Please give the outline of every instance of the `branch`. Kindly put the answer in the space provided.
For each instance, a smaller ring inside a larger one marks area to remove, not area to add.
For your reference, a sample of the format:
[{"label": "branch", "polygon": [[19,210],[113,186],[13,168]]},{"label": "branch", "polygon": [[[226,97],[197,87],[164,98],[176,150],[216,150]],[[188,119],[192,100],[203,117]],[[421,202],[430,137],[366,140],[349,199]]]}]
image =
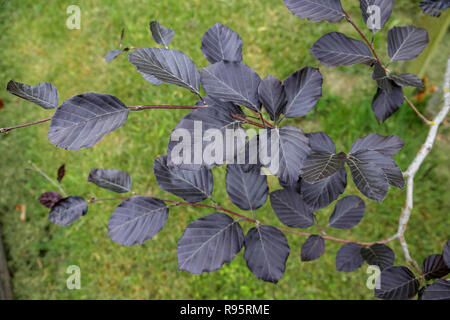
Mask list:
[{"label": "branch", "polygon": [[423,162],[432,149],[440,125],[446,117],[450,108],[450,58],[447,62],[447,67],[444,79],[443,87],[444,97],[444,105],[438,114],[434,119],[434,124],[432,124],[425,142],[422,146],[407,170],[404,174],[405,178],[407,178],[406,184],[407,194],[405,204],[399,219],[399,224],[398,231],[396,235],[400,240],[405,257],[408,262],[412,264],[418,269],[417,263],[412,259],[409,252],[407,243],[404,237],[408,222],[410,218],[414,203],[413,198],[414,182],[414,178],[420,167]]},{"label": "branch", "polygon": [[[176,206],[186,206],[208,208],[228,213],[242,220],[244,220],[257,225],[258,226],[264,226],[265,224],[260,221],[256,219],[251,218],[228,209],[222,207],[217,205],[215,206],[205,204],[197,203],[183,202],[172,200],[157,198],[157,199],[167,203],[172,203]],[[384,240],[370,242],[356,241],[345,239],[338,238],[323,234],[322,237],[327,240],[338,242],[345,243],[353,242],[361,245],[368,246],[372,245],[376,243],[385,243],[393,240],[386,239]],[[275,227],[279,230],[283,232],[290,233],[307,237],[308,237],[314,234],[285,228],[281,227]],[[104,201],[120,200],[124,200],[140,195],[132,195],[134,196],[112,198],[100,199],[91,198],[87,203],[94,203]]]},{"label": "branch", "polygon": [[208,105],[196,106],[191,106],[173,105],[144,105],[140,106],[130,106],[127,108],[133,111],[147,110],[150,109],[167,109],[171,110],[176,109],[199,109],[203,108],[208,107]]},{"label": "branch", "polygon": [[371,50],[374,56],[380,65],[387,71],[388,71],[384,65],[379,58],[373,45],[372,42],[369,41],[364,34],[353,21],[348,13],[344,10],[343,10],[346,20],[348,21],[361,36],[364,40]]},{"label": "branch", "polygon": [[[348,13],[344,10],[343,9],[345,16],[346,20],[348,21],[361,36],[368,46],[372,52],[374,56],[383,69],[388,73],[391,72],[387,68],[382,62],[378,56],[376,51],[371,40],[370,42],[364,34],[353,21]],[[404,97],[404,98],[408,104],[421,119],[428,125],[432,125],[433,123],[432,121],[428,120],[425,116],[421,114],[411,101],[405,96]]]},{"label": "branch", "polygon": [[47,180],[58,188],[64,197],[66,197],[68,196],[64,189],[62,188],[61,184],[52,179],[41,169],[34,163],[30,160],[29,162],[33,167],[33,169],[30,168],[29,170],[33,170],[39,173],[40,174]]},{"label": "branch", "polygon": [[267,128],[267,126],[271,128],[274,128],[274,126],[266,121],[265,120],[265,125],[263,124],[258,123],[236,114],[232,113],[231,116],[236,119],[240,120],[244,123],[250,124],[257,127],[262,128]]},{"label": "branch", "polygon": [[0,133],[7,133],[12,130],[25,127],[31,126],[46,122],[51,120],[51,118],[47,118],[45,119],[44,119],[32,122],[19,125],[10,127],[8,128],[0,128]]},{"label": "branch", "polygon": [[[209,107],[208,105],[193,106],[177,105],[141,105],[139,106],[128,106],[128,109],[135,111],[158,109],[175,110],[179,109],[188,110],[199,109]],[[51,118],[47,118],[41,120],[14,126],[6,128],[0,128],[0,133],[6,133],[15,129],[23,128],[47,122],[51,120]],[[265,128],[265,126],[234,114],[231,115],[235,118],[239,119],[246,123],[251,124],[258,127]],[[264,122],[268,127],[274,128],[274,126],[268,122],[264,120]]]},{"label": "branch", "polygon": [[428,120],[425,116],[421,114],[411,101],[404,95],[404,98],[405,100],[417,115],[428,125],[433,125],[436,124],[432,121]]}]

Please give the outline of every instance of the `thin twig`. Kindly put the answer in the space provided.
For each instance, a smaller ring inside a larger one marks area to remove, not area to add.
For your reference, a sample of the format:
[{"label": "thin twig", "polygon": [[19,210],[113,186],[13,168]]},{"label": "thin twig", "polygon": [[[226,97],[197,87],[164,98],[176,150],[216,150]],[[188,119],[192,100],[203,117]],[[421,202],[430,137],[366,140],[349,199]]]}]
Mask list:
[{"label": "thin twig", "polygon": [[[205,108],[209,107],[206,103],[205,105],[195,106],[170,105],[149,105],[133,106],[129,106],[128,109],[135,111],[157,109],[165,109],[169,110],[180,109],[184,109],[189,110]],[[6,128],[0,128],[0,133],[6,133],[12,130],[35,125],[50,121],[52,119],[50,118],[40,120]],[[231,114],[232,116],[243,121],[244,122],[258,127],[265,128],[265,126],[247,119],[238,115]],[[264,120],[265,124],[271,128],[274,128],[274,126],[268,122]]]},{"label": "thin twig", "polygon": [[64,197],[66,197],[68,196],[61,184],[52,179],[41,169],[33,162],[30,160],[29,162],[33,167],[34,168],[30,170],[33,170],[39,173],[40,174],[47,180],[57,187],[60,191]]},{"label": "thin twig", "polygon": [[432,121],[428,120],[425,116],[421,114],[411,101],[405,96],[404,97],[405,100],[414,111],[425,123],[429,125],[433,125],[435,123]]},{"label": "thin twig", "polygon": [[375,49],[373,45],[367,38],[364,34],[353,21],[348,13],[344,10],[343,10],[346,20],[348,21],[361,36],[364,40],[371,50],[374,56],[380,65],[386,70],[387,70],[384,66],[377,54]]},{"label": "thin twig", "polygon": [[[239,218],[240,220],[244,220],[257,225],[258,226],[265,226],[262,222],[256,219],[248,217],[231,210],[222,207],[217,205],[215,206],[205,204],[197,203],[183,202],[172,200],[157,198],[160,200],[167,203],[171,203],[177,206],[186,206],[208,208],[228,213]],[[368,242],[351,240],[338,238],[324,234],[322,237],[327,240],[338,242],[345,243],[353,242],[361,245],[368,246],[372,245],[376,243],[386,243],[393,240],[386,239],[377,241]],[[307,237],[313,235],[312,233],[308,233],[286,228],[280,227],[275,227],[279,230],[283,232],[290,233]],[[131,198],[138,195],[133,195],[135,196],[112,198],[100,199],[91,198],[88,202],[93,203],[104,201],[123,200]]]},{"label": "thin twig", "polygon": [[[382,62],[378,56],[376,51],[373,45],[373,41],[369,41],[365,35],[364,34],[353,21],[348,13],[344,10],[345,17],[346,19],[354,28],[361,36],[366,43],[368,45],[374,56],[380,65],[386,72],[390,72],[388,68]],[[433,123],[434,122],[428,120],[425,116],[423,116],[409,99],[405,96],[404,97],[406,101],[419,117],[428,125],[432,125]]]},{"label": "thin twig", "polygon": [[[257,122],[255,122],[239,115],[232,113],[231,116],[236,119],[240,120],[245,123],[253,125],[260,128],[266,128],[266,126]],[[275,128],[274,127],[273,125],[269,123],[268,125],[267,123],[265,124],[271,128]]]},{"label": "thin twig", "polygon": [[128,109],[135,111],[145,110],[152,109],[170,109],[168,110],[177,109],[199,109],[203,108],[208,107],[208,105],[194,106],[174,105],[142,105],[140,106],[129,106]]},{"label": "thin twig", "polygon": [[25,127],[31,126],[39,124],[50,121],[51,119],[52,118],[48,118],[44,119],[32,122],[19,125],[14,126],[7,128],[0,128],[0,133],[6,133],[12,130]]}]

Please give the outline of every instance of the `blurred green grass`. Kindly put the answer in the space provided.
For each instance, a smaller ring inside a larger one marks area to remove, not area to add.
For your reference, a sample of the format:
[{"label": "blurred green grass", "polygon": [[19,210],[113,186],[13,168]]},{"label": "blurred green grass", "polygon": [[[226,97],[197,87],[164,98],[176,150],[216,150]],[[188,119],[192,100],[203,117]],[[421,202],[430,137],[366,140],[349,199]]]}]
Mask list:
[{"label": "blurred green grass", "polygon": [[[125,126],[109,135],[92,149],[75,152],[57,149],[46,141],[48,124],[14,131],[0,137],[1,169],[0,219],[12,277],[15,298],[22,299],[371,299],[373,294],[365,285],[367,275],[364,267],[350,275],[335,271],[334,257],[340,245],[328,241],[325,255],[315,262],[300,263],[299,252],[304,239],[288,234],[291,253],[285,274],[277,286],[257,280],[246,267],[242,252],[230,263],[217,272],[198,276],[177,270],[176,243],[188,222],[212,212],[206,209],[172,208],[166,227],[156,238],[139,247],[122,247],[112,242],[107,236],[107,222],[117,203],[101,203],[90,206],[87,216],[68,228],[54,226],[47,221],[48,210],[35,201],[40,194],[55,188],[36,173],[25,171],[31,160],[54,177],[61,163],[66,163],[67,174],[62,183],[69,193],[88,197],[111,197],[110,193],[86,182],[90,168],[115,168],[130,172],[136,192],[163,197],[171,197],[158,189],[152,171],[153,159],[165,152],[170,131],[186,111],[146,111],[131,114]],[[102,1],[98,0],[37,2],[29,0],[13,1],[2,0],[0,15],[0,84],[5,87],[10,79],[27,83],[51,82],[58,88],[61,102],[79,93],[91,91],[113,94],[129,105],[150,104],[192,104],[196,98],[185,90],[167,85],[150,86],[123,56],[108,65],[104,61],[105,52],[117,46],[121,28],[126,27],[125,45],[151,47],[156,45],[149,35],[148,22],[155,19],[177,32],[171,47],[184,51],[201,67],[208,65],[200,50],[201,36],[216,21],[227,25],[240,34],[244,41],[244,61],[264,77],[269,73],[282,79],[304,66],[319,66],[308,50],[323,33],[339,30],[356,38],[357,34],[348,24],[314,23],[293,17],[280,0],[252,1],[248,0],[134,1]],[[336,143],[339,150],[348,151],[354,140],[369,133],[396,134],[406,141],[406,146],[395,159],[404,170],[424,140],[428,129],[406,105],[383,125],[376,122],[370,107],[376,84],[370,81],[371,70],[363,67],[329,69],[320,65],[324,78],[324,95],[317,107],[305,118],[288,122],[309,131],[326,131]],[[448,161],[449,146],[448,126],[441,130],[435,147],[417,175],[415,193],[416,204],[406,235],[413,257],[420,262],[429,254],[441,252],[443,243],[449,238]],[[350,231],[329,231],[334,235],[351,239],[372,240],[383,238],[395,233],[399,214],[404,201],[404,192],[392,188],[382,205],[366,200],[367,212],[362,223]],[[0,112],[0,128],[51,116],[47,112],[2,90],[0,94],[5,106]],[[382,56],[386,57],[386,29],[396,25],[413,24],[420,13],[415,0],[397,0],[393,16],[384,30],[377,34],[375,43]],[[448,46],[448,36],[430,71],[432,84],[438,85],[442,79]],[[82,12],[82,30],[68,30],[65,25],[67,7],[78,3]],[[66,287],[66,267],[74,264],[82,268],[82,289],[70,291]],[[214,197],[223,205],[234,208],[225,195],[224,168],[216,168]],[[261,220],[279,225],[268,203],[256,213]],[[364,30],[356,1],[344,0],[343,5]],[[391,244],[397,255],[396,264],[405,264],[398,242]],[[16,204],[26,204],[26,220],[22,223]],[[326,222],[333,205],[319,213],[319,221]],[[344,195],[359,194],[351,181]],[[270,179],[271,187],[277,187],[276,180]],[[417,105],[423,110],[425,101]]]}]

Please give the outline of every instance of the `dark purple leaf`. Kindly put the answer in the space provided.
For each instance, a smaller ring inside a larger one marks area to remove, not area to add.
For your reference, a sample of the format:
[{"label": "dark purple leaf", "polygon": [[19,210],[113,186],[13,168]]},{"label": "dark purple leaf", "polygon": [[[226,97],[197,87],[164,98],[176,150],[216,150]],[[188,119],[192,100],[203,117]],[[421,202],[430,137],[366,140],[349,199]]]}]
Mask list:
[{"label": "dark purple leaf", "polygon": [[276,283],[280,280],[284,273],[287,259],[290,253],[290,249],[286,238],[282,232],[271,226],[259,226],[249,230],[244,241],[245,248],[244,257],[251,272],[260,280]]},{"label": "dark purple leaf", "polygon": [[418,291],[418,300],[423,300],[423,295],[425,291],[426,288],[430,286],[430,285],[427,284],[425,285],[421,288]]},{"label": "dark purple leaf", "polygon": [[[167,152],[167,162],[169,166],[176,166],[182,169],[193,170],[197,170],[202,167],[211,168],[215,166],[224,164],[227,161],[232,161],[245,144],[245,132],[241,127],[241,121],[233,118],[231,114],[235,114],[243,116],[242,110],[233,104],[219,101],[208,96],[204,98],[208,107],[193,110],[178,123],[172,132]],[[222,141],[205,141],[203,134],[213,129],[219,130],[222,133],[221,137]],[[234,148],[227,147],[226,140],[226,131],[229,130],[236,134],[237,142]],[[222,156],[205,154],[208,150],[206,148],[223,152]],[[188,133],[189,141],[184,142],[182,136]],[[187,150],[181,149],[184,145],[186,145]],[[200,133],[200,137],[195,135]],[[178,157],[180,161],[175,161]],[[198,130],[194,130],[197,126]]]},{"label": "dark purple leaf", "polygon": [[336,270],[343,272],[352,272],[360,268],[364,262],[363,258],[360,253],[362,246],[355,243],[351,242],[343,245],[338,252],[336,256]]},{"label": "dark purple leaf", "polygon": [[320,236],[318,235],[311,235],[305,242],[302,247],[301,250],[301,261],[311,261],[315,260],[319,258],[323,255],[325,248],[325,243],[324,239]]},{"label": "dark purple leaf", "polygon": [[200,96],[200,74],[194,62],[185,54],[177,50],[162,48],[146,48],[142,49],[139,49],[129,54],[129,60],[131,64],[135,65],[138,71],[142,74],[150,75],[165,83],[172,84],[185,88]]},{"label": "dark purple leaf", "polygon": [[345,190],[347,183],[347,172],[345,168],[341,168],[338,172],[318,182],[314,183],[308,183],[302,180],[301,186],[301,190],[304,201],[315,211],[326,207],[338,198]]},{"label": "dark purple leaf", "polygon": [[142,72],[140,72],[144,79],[150,83],[154,85],[160,85],[164,83],[164,82],[160,80],[154,76],[149,74],[146,74]]},{"label": "dark purple leaf", "polygon": [[[278,177],[287,184],[293,184],[298,181],[304,161],[311,150],[308,143],[308,139],[300,128],[289,126],[284,126],[277,129],[272,129],[267,132],[267,139],[263,139],[260,133],[259,152],[260,159],[268,159],[268,161],[262,161],[263,165],[268,168],[269,172]],[[273,141],[274,146],[271,145]]]},{"label": "dark purple leaf", "polygon": [[200,202],[210,197],[213,190],[213,175],[211,170],[206,168],[201,168],[198,170],[186,170],[176,167],[169,167],[167,164],[167,156],[164,155],[154,160],[154,173],[159,187],[163,190],[171,193],[184,199],[185,201],[193,203]]},{"label": "dark purple leaf", "polygon": [[344,16],[343,8],[339,0],[283,0],[288,9],[292,12],[291,13],[300,18],[306,18],[311,21],[316,22],[326,20],[330,22],[337,22],[341,20]]},{"label": "dark purple leaf", "polygon": [[282,113],[288,118],[294,118],[304,116],[317,104],[319,99],[322,95],[322,88],[323,78],[318,68],[306,67],[290,75],[284,82],[284,86],[286,94],[287,102]]},{"label": "dark purple leaf", "polygon": [[151,21],[150,24],[150,30],[154,39],[157,43],[166,47],[167,48],[169,44],[172,40],[175,34],[174,30],[163,26],[156,21]]},{"label": "dark purple leaf", "polygon": [[390,266],[383,270],[377,280],[380,289],[375,289],[375,297],[380,299],[389,300],[404,300],[411,299],[418,293],[419,287],[419,282],[409,268],[402,266]]},{"label": "dark purple leaf", "polygon": [[61,165],[58,169],[57,174],[57,180],[60,184],[61,182],[64,177],[66,172],[65,168],[65,164]]},{"label": "dark purple leaf", "polygon": [[[302,186],[301,184],[302,195],[306,203],[314,210],[316,210],[327,207],[330,203],[337,199],[345,190],[347,182],[347,173],[345,168],[342,167],[334,173],[318,182],[312,183],[307,182],[306,179],[302,179]],[[326,154],[330,157],[335,157],[336,149],[335,144],[328,135],[323,132],[308,133],[307,135],[313,153]],[[340,154],[338,158],[346,155],[344,154]],[[306,161],[311,158],[310,154]],[[306,163],[303,169],[305,172]]]},{"label": "dark purple leaf", "polygon": [[286,103],[286,94],[285,90],[281,81],[274,77],[269,75],[262,80],[259,86],[258,91],[259,98],[266,111],[269,113],[271,120],[278,121],[280,114],[281,114]]},{"label": "dark purple leaf", "polygon": [[11,80],[7,85],[7,91],[12,94],[29,101],[46,109],[53,109],[58,107],[59,99],[58,93],[56,87],[49,83],[41,83],[34,86],[30,86],[26,84],[24,84]]},{"label": "dark purple leaf", "polygon": [[357,158],[360,162],[373,164],[381,168],[395,168],[396,164],[392,157],[388,156],[385,155],[379,152],[370,150],[363,150],[365,151],[360,151],[353,153],[349,154],[354,158]]},{"label": "dark purple leaf", "polygon": [[389,77],[399,86],[403,87],[410,86],[419,88],[423,88],[423,83],[418,77],[413,74],[407,73],[409,74],[402,74],[398,75],[392,74]]},{"label": "dark purple leaf", "polygon": [[41,195],[38,199],[39,202],[46,207],[50,209],[54,206],[55,203],[59,201],[62,197],[59,193],[52,191],[48,192],[46,192]]},{"label": "dark purple leaf", "polygon": [[383,122],[397,111],[402,105],[404,101],[404,96],[402,88],[394,84],[390,93],[388,91],[378,88],[372,102],[372,109],[375,115],[379,120]]},{"label": "dark purple leaf", "polygon": [[365,209],[365,204],[363,200],[357,196],[348,196],[339,200],[336,205],[332,214],[329,219],[329,226],[336,228],[343,229],[348,229],[353,227],[357,225],[362,219],[364,215]]},{"label": "dark purple leaf", "polygon": [[127,119],[129,110],[121,101],[114,96],[90,92],[75,96],[65,101],[56,111],[52,118],[48,134],[48,138],[52,144],[63,149],[78,150],[82,148],[91,148],[96,144],[107,134],[117,129],[123,125]]},{"label": "dark purple leaf", "polygon": [[314,218],[312,209],[305,202],[300,194],[291,189],[284,189],[282,190],[278,190],[270,193],[270,199],[272,208],[281,222],[287,226],[294,228],[308,228],[314,224]]},{"label": "dark purple leaf", "polygon": [[226,263],[230,262],[241,249],[244,242],[244,237],[242,229],[238,222],[223,213],[216,212],[204,217],[196,220],[189,224],[183,234],[178,243],[178,248],[177,252],[179,269],[187,271],[193,274],[200,274],[206,272],[212,272],[218,270]]},{"label": "dark purple leaf", "polygon": [[364,42],[350,38],[343,34],[336,32],[332,32],[323,36],[318,40],[316,42],[310,50],[314,57],[320,61],[323,64],[329,67],[350,66],[360,63],[371,65],[376,61],[372,55],[370,50]]},{"label": "dark purple leaf", "polygon": [[269,191],[266,175],[262,174],[260,168],[256,167],[246,172],[243,170],[241,165],[235,164],[227,164],[226,184],[226,188],[230,201],[242,210],[251,210],[253,211],[263,206],[267,199]]},{"label": "dark purple leaf", "polygon": [[123,51],[122,49],[115,49],[108,51],[107,55],[106,53],[105,62],[107,62],[108,63],[117,58]]},{"label": "dark purple leaf", "polygon": [[382,67],[380,63],[376,62],[375,64],[374,62],[374,71],[372,75],[373,81],[374,79],[377,83],[378,87],[379,88],[386,91],[390,93],[393,89],[395,85],[395,81],[394,83],[389,77],[386,71],[383,66]]},{"label": "dark purple leaf", "polygon": [[449,266],[448,268],[444,260],[443,255],[439,254],[432,254],[427,257],[423,262],[422,267],[422,271],[425,277],[425,280],[439,279],[447,275],[450,271]]},{"label": "dark purple leaf", "polygon": [[62,226],[68,226],[86,214],[88,210],[88,204],[84,198],[77,196],[70,196],[60,200],[53,205],[49,214],[49,220],[55,224]]},{"label": "dark purple leaf", "polygon": [[423,300],[450,300],[450,280],[437,280],[435,283],[427,287],[426,288],[423,294],[422,299]]},{"label": "dark purple leaf", "polygon": [[245,145],[237,154],[235,159],[235,163],[239,164],[244,172],[247,172],[257,168],[260,169],[262,165],[259,158],[259,135],[256,135],[248,140]]},{"label": "dark purple leaf", "polygon": [[290,189],[300,194],[301,192],[301,177],[298,182],[292,183],[287,183],[282,180],[279,177],[278,179],[279,183],[282,188],[286,189]]},{"label": "dark purple leaf", "polygon": [[390,168],[382,168],[383,171],[387,179],[389,184],[400,189],[404,188],[405,183],[402,170],[397,166]]},{"label": "dark purple leaf", "polygon": [[308,156],[304,162],[304,165],[302,169],[302,177],[306,182],[311,183],[315,183],[329,177],[334,174],[342,168],[343,168],[347,160],[347,155],[342,152],[338,154],[330,154],[326,153],[312,152]]},{"label": "dark purple leaf", "polygon": [[391,58],[391,61],[395,61],[410,60],[416,58],[426,47],[429,41],[428,34],[427,30],[420,28],[412,26],[408,26],[404,27],[395,27],[389,30],[388,35],[388,53]]},{"label": "dark purple leaf", "polygon": [[363,258],[367,263],[369,265],[375,265],[379,267],[381,271],[388,267],[393,266],[395,259],[395,254],[392,249],[387,246],[383,244],[378,244],[378,243],[366,248],[361,248],[361,254]]},{"label": "dark purple leaf", "polygon": [[241,62],[242,58],[243,42],[240,36],[230,28],[221,24],[217,23],[208,29],[203,36],[201,49],[206,59],[213,64],[217,62],[225,60],[235,62]]},{"label": "dark purple leaf", "polygon": [[356,157],[351,154],[349,154],[347,163],[350,168],[354,183],[360,191],[363,194],[370,199],[382,202],[387,194],[389,186],[388,180],[384,173],[383,169],[376,165],[376,164],[364,162],[360,160]]},{"label": "dark purple leaf", "polygon": [[[350,154],[351,157],[358,159],[358,163],[369,164],[374,165],[382,170],[389,184],[390,184],[401,189],[404,187],[404,181],[403,174],[401,170],[397,165],[390,155],[385,155],[380,152],[371,150],[361,150]],[[378,147],[378,149],[383,151],[381,143]],[[386,148],[385,152],[389,153],[390,151]],[[376,149],[376,147],[373,148]]]},{"label": "dark purple leaf", "polygon": [[440,17],[441,13],[440,11],[444,11],[448,9],[450,6],[450,1],[448,0],[424,0],[419,3],[420,8],[422,9],[423,13],[427,14],[433,17]]},{"label": "dark purple leaf", "polygon": [[356,153],[360,151],[376,151],[385,155],[389,156],[393,156],[397,154],[400,149],[405,145],[404,141],[397,136],[384,136],[376,134],[370,134],[362,138],[359,138],[352,146],[350,153]]},{"label": "dark purple leaf", "polygon": [[261,80],[256,72],[242,62],[236,62],[222,61],[204,68],[201,73],[201,82],[205,90],[209,96],[228,102],[232,102],[236,104],[245,106],[255,111],[259,111],[261,106],[258,95],[258,88]]},{"label": "dark purple leaf", "polygon": [[367,26],[372,33],[376,33],[383,28],[386,23],[389,19],[391,15],[394,1],[392,0],[360,0],[360,7],[363,18]]},{"label": "dark purple leaf", "polygon": [[152,239],[164,226],[167,220],[169,211],[167,205],[162,201],[158,199],[150,197],[139,197],[141,196],[128,199],[122,202],[116,209],[109,220],[108,229],[110,238],[115,242],[125,246],[131,246],[135,244],[141,244],[148,240]]},{"label": "dark purple leaf", "polygon": [[326,153],[332,154],[336,153],[336,147],[334,143],[331,139],[326,133],[322,132],[311,132],[313,133],[308,133],[307,136],[309,139],[309,143],[311,148],[313,152]]},{"label": "dark purple leaf", "polygon": [[447,266],[450,268],[450,240],[448,240],[444,246],[443,253],[442,253],[444,260],[445,261]]},{"label": "dark purple leaf", "polygon": [[130,175],[126,172],[114,169],[92,169],[90,173],[88,178],[88,182],[91,182],[102,188],[118,193],[124,193],[131,192],[132,182]]}]

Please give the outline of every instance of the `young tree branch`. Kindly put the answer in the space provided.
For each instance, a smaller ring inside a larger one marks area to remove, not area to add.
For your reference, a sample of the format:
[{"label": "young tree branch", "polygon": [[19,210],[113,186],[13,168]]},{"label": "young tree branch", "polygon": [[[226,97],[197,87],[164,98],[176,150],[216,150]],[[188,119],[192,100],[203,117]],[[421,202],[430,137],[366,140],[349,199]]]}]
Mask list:
[{"label": "young tree branch", "polygon": [[31,170],[38,172],[41,175],[48,181],[58,188],[63,196],[66,197],[68,196],[61,184],[52,179],[41,169],[34,163],[30,160],[29,163],[34,167],[28,169]]},{"label": "young tree branch", "polygon": [[[240,219],[254,224],[258,226],[262,226],[267,225],[256,219],[245,216],[236,212],[222,207],[218,205],[214,206],[200,203],[194,203],[172,200],[157,198],[157,199],[167,203],[171,203],[177,206],[186,206],[208,208],[220,211],[225,212],[236,217]],[[386,243],[393,240],[386,239],[377,241],[370,242],[347,240],[349,239],[343,239],[330,236],[324,233],[322,237],[327,240],[343,243],[353,242],[361,245],[368,246],[372,245],[376,243]],[[314,234],[281,227],[275,227],[279,230],[283,232],[290,233],[307,237],[308,237]],[[112,198],[100,199],[91,198],[87,203],[94,203],[103,201],[124,200],[140,195],[132,195],[134,196]]]},{"label": "young tree branch", "polygon": [[417,263],[412,259],[408,249],[408,246],[404,236],[412,211],[414,203],[413,197],[414,183],[414,178],[423,162],[432,149],[438,132],[439,127],[446,117],[450,108],[450,59],[448,59],[446,71],[443,84],[444,100],[444,105],[443,107],[434,119],[425,142],[422,146],[414,159],[404,174],[404,177],[407,179],[406,184],[406,192],[407,192],[405,204],[399,219],[399,224],[398,231],[396,235],[400,240],[405,257],[407,261],[417,267]]},{"label": "young tree branch", "polygon": [[167,109],[171,110],[176,109],[187,109],[185,110],[194,109],[199,109],[203,108],[208,107],[208,105],[194,106],[173,105],[172,105],[143,105],[139,106],[129,106],[128,109],[135,111],[145,110],[154,109]]},{"label": "young tree branch", "polygon": [[21,128],[35,125],[50,121],[51,119],[52,118],[48,118],[44,119],[32,122],[19,125],[6,128],[0,128],[0,133],[7,133],[12,130]]},{"label": "young tree branch", "polygon": [[388,71],[378,56],[376,51],[372,43],[373,42],[370,42],[364,34],[353,21],[351,18],[351,16],[344,10],[343,10],[346,20],[348,21],[361,36],[371,50],[374,56],[380,65],[387,71]]},{"label": "young tree branch", "polygon": [[[346,20],[348,21],[361,36],[366,43],[368,47],[369,47],[377,61],[386,72],[389,73],[390,71],[382,62],[377,54],[377,53],[373,45],[373,37],[371,42],[370,42],[364,34],[353,21],[348,13],[344,10],[343,9],[345,16]],[[421,114],[411,101],[404,95],[404,99],[417,115],[428,125],[432,125],[433,123],[432,121],[428,120],[425,116]]]},{"label": "young tree branch", "polygon": [[[189,110],[198,109],[210,107],[207,105],[194,106],[172,105],[141,105],[139,106],[128,106],[128,109],[135,111],[148,110],[155,109],[178,110],[176,109]],[[47,118],[40,120],[15,126],[4,128],[0,128],[0,133],[7,133],[10,131],[17,129],[31,126],[36,125],[47,122],[51,120],[51,118]],[[262,128],[266,128],[267,126],[271,128],[275,127],[267,121],[264,120],[260,114],[260,117],[265,125],[260,124],[235,114],[232,114],[233,117],[242,121],[249,124]]]}]

